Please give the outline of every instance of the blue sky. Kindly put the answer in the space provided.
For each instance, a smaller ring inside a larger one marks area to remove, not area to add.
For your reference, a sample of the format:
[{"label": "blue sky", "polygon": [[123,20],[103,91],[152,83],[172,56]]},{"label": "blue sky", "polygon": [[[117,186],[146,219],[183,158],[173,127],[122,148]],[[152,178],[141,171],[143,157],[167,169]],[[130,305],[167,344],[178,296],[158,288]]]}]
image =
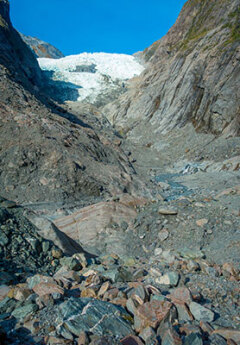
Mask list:
[{"label": "blue sky", "polygon": [[38,1],[30,0],[9,0],[11,8],[11,18],[15,28],[25,34],[37,37],[54,45],[66,55],[75,54],[83,52],[96,52],[123,53],[130,54],[144,49],[163,36],[174,23],[182,7],[186,0],[122,0],[118,1],[110,0],[42,0]]}]

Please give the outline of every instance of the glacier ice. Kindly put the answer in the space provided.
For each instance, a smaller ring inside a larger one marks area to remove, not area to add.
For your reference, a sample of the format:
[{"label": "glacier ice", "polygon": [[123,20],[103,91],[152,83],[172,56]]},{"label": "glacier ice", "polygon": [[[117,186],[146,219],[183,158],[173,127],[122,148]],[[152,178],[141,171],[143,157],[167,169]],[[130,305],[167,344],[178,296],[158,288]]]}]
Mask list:
[{"label": "glacier ice", "polygon": [[42,70],[51,74],[52,81],[64,82],[64,87],[59,82],[58,89],[59,93],[64,92],[64,89],[68,84],[69,89],[74,89],[78,93],[76,101],[86,101],[95,104],[100,97],[108,96],[111,92],[120,93],[122,88],[124,87],[124,82],[131,78],[140,74],[144,70],[144,66],[132,55],[103,53],[81,53],[83,54],[69,56],[59,59],[41,58],[37,59]]}]

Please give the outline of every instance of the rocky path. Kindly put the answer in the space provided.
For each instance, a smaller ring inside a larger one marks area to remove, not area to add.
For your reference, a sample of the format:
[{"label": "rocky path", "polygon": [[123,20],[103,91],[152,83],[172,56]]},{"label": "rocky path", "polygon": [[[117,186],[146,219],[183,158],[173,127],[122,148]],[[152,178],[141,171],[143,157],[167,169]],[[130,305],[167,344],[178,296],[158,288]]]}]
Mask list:
[{"label": "rocky path", "polygon": [[[29,214],[29,209],[1,201],[1,254],[0,319],[2,344],[79,344],[106,345],[110,344],[139,345],[144,344],[197,345],[240,344],[239,275],[239,194],[239,170],[213,171],[204,170],[205,162],[171,160],[168,152],[161,152],[145,146],[123,143],[137,173],[151,191],[152,197],[138,201],[131,197],[118,197],[90,206],[82,203],[75,235],[60,226],[65,222],[66,207],[57,224],[67,236],[72,236],[92,250],[96,249],[94,257],[84,254],[65,255],[64,249],[36,234],[38,230],[23,216]],[[84,218],[84,229],[101,231],[101,235],[94,233],[91,239],[80,231],[82,224]],[[78,205],[71,205],[68,219],[77,219],[74,212]],[[32,211],[36,211],[39,205],[33,205]],[[57,211],[50,208],[52,213]]]}]

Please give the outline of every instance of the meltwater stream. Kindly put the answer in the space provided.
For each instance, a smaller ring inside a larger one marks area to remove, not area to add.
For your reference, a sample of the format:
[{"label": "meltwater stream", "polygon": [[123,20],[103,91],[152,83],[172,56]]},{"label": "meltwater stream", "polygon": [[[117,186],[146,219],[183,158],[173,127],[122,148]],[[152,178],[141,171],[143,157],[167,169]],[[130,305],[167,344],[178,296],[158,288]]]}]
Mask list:
[{"label": "meltwater stream", "polygon": [[170,201],[178,199],[182,196],[189,196],[193,194],[195,192],[191,189],[190,189],[178,182],[174,181],[174,179],[183,176],[183,174],[181,173],[164,173],[166,174],[161,174],[156,176],[155,179],[156,182],[162,182],[166,183],[171,187],[168,189],[166,189],[161,193],[164,198],[165,201]]}]

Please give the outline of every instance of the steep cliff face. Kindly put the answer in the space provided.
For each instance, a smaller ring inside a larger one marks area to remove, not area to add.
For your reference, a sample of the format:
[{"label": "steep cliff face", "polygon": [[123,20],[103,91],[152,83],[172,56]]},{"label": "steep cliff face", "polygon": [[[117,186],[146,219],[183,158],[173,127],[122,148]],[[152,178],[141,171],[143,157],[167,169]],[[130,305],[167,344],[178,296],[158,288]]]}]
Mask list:
[{"label": "steep cliff face", "polygon": [[21,33],[19,33],[22,39],[30,48],[36,57],[41,58],[51,58],[56,59],[64,57],[63,53],[55,47],[49,43],[43,41],[35,37],[27,36]]},{"label": "steep cliff face", "polygon": [[113,194],[129,190],[129,185],[132,180],[133,168],[119,146],[120,140],[115,134],[107,120],[93,107],[83,107],[79,105],[77,111],[60,108],[39,92],[41,85],[41,72],[33,53],[21,39],[19,34],[13,29],[9,17],[9,3],[5,0],[0,0],[0,184],[1,196],[21,202],[33,202],[44,201],[61,202],[79,200],[84,197],[95,197],[105,193]]},{"label": "steep cliff face", "polygon": [[113,124],[118,128],[126,132],[145,122],[149,123],[158,133],[166,132],[176,127],[182,127],[188,122],[192,122],[196,130],[220,134],[225,130],[235,135],[239,134],[240,102],[240,63],[240,29],[239,25],[240,11],[240,0],[235,0],[188,0],[184,6],[175,24],[161,40],[156,42],[142,53],[142,57],[148,62],[148,66],[138,79],[133,80],[130,90],[113,103],[108,105],[104,109],[105,113]]}]

